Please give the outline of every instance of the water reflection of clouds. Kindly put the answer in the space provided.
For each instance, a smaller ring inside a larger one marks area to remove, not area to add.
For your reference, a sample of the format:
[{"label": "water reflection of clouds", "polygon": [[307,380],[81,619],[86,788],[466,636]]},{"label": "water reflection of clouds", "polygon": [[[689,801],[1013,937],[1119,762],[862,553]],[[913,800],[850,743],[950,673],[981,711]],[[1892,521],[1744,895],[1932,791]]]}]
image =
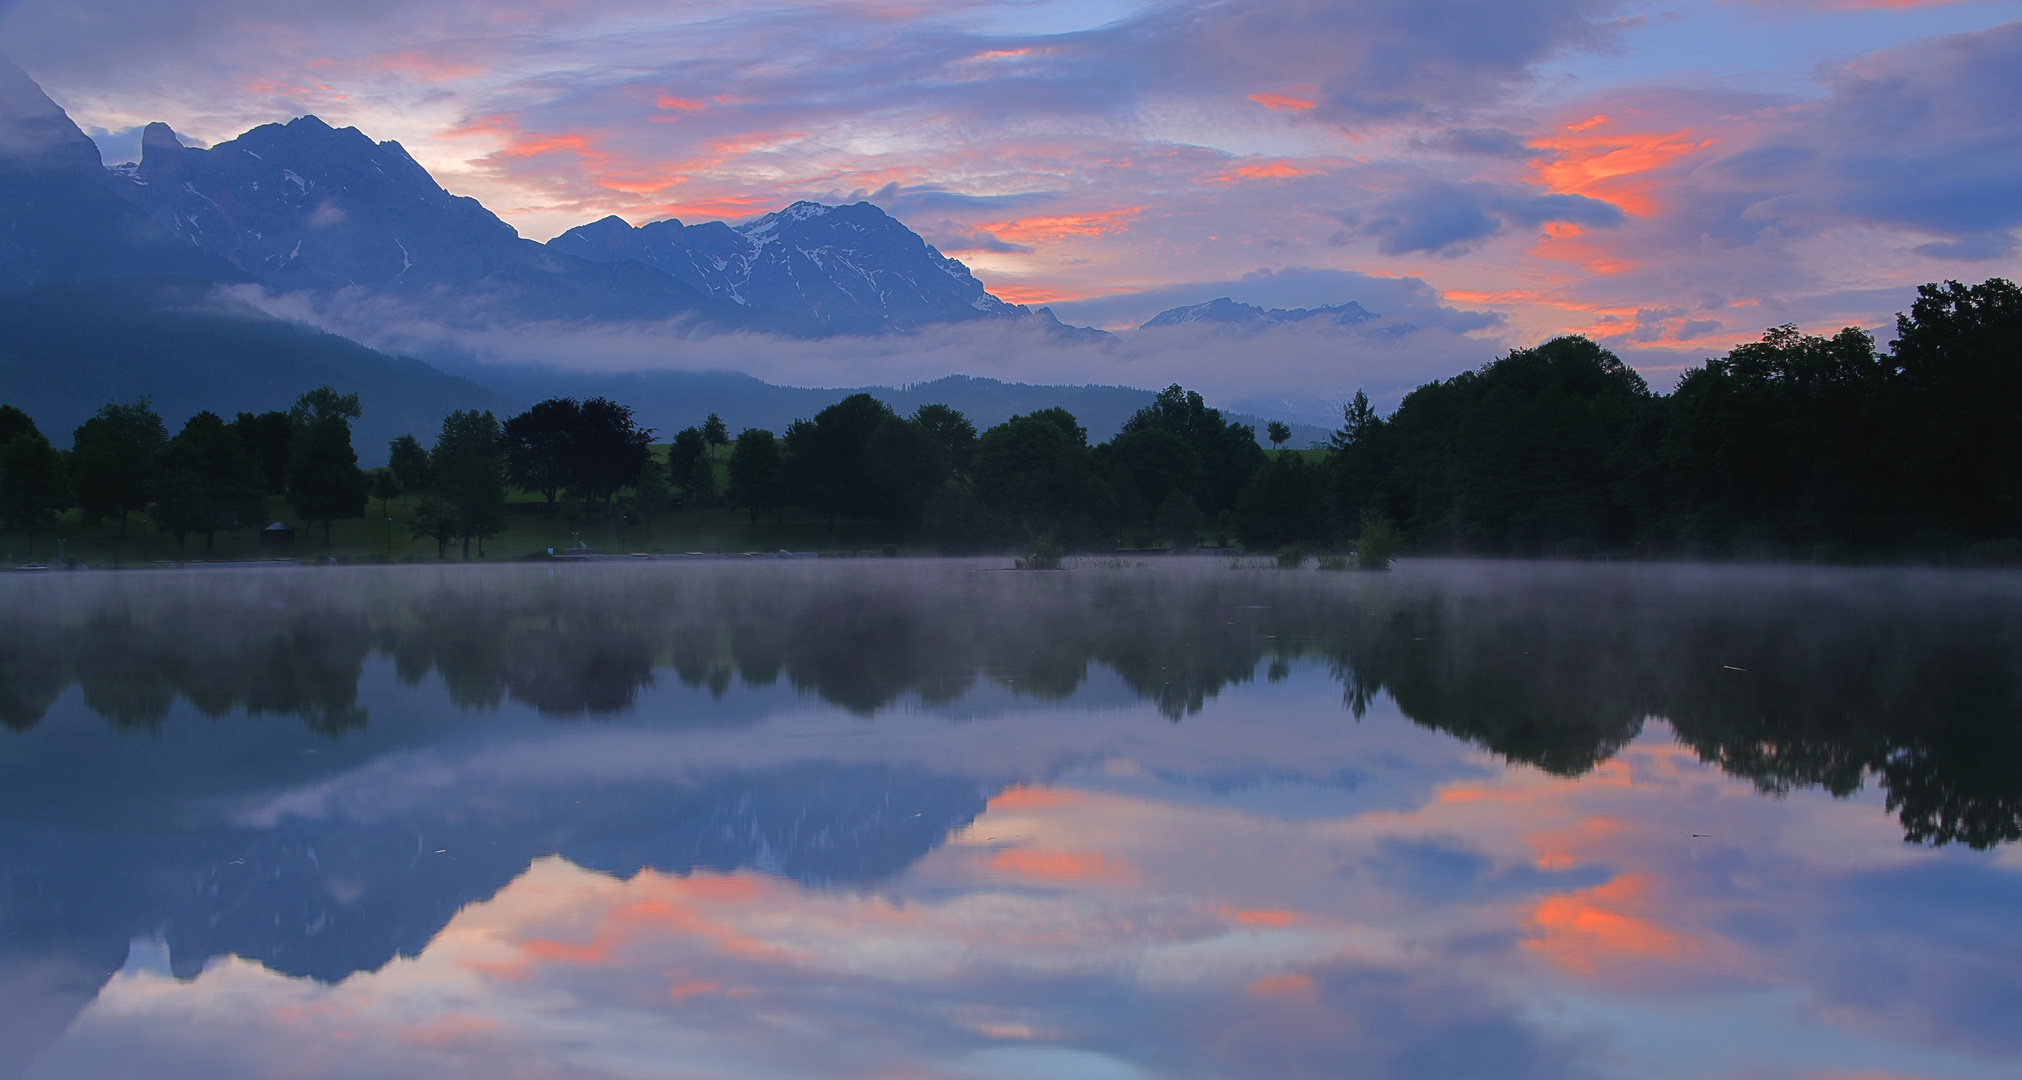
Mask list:
[{"label": "water reflection of clouds", "polygon": [[[1578,779],[1510,766],[1406,722],[1385,705],[1351,728],[1311,664],[1265,701],[1233,691],[1179,730],[1144,712],[1038,711],[955,727],[885,715],[870,734],[815,742],[823,716],[791,710],[741,734],[573,729],[387,767],[439,792],[629,770],[778,767],[795,758],[911,760],[950,773],[984,764],[1032,779],[1000,787],[975,819],[896,876],[874,886],[811,888],[755,870],[614,876],[550,856],[454,917],[420,954],[326,985],[224,958],[187,983],[136,966],[110,983],[33,1075],[106,1075],[146,1060],[153,1076],[1173,1076],[1574,1077],[1584,1075],[1991,1076],[2014,1064],[2022,878],[1987,854],[1906,846],[1878,798],[1795,793],[1766,815],[1761,793],[1678,748],[1660,724]],[[370,801],[325,793],[289,810],[346,814]],[[1294,813],[1275,812],[1269,794],[1289,794]],[[512,767],[526,753],[550,769]]]}]

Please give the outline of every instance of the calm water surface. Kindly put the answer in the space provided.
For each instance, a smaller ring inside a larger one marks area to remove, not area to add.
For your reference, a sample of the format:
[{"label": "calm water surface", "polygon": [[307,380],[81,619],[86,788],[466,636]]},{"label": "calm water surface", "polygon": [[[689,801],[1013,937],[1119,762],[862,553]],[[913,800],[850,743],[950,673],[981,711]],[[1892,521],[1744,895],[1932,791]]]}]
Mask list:
[{"label": "calm water surface", "polygon": [[1203,559],[1047,574],[981,573],[979,563],[913,561],[50,575],[0,583],[0,1077],[1369,1078],[2013,1078],[2022,1072],[2022,578],[2017,575],[1419,563],[1384,576],[1236,569]]}]

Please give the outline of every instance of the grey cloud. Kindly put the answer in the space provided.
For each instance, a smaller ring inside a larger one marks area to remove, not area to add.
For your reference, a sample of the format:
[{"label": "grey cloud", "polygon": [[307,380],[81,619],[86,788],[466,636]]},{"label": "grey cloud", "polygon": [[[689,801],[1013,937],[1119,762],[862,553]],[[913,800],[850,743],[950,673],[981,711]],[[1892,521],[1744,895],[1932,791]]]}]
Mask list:
[{"label": "grey cloud", "polygon": [[1541,152],[1529,146],[1528,137],[1501,129],[1452,128],[1441,131],[1421,141],[1420,145],[1432,150],[1460,155],[1520,159],[1540,156]]},{"label": "grey cloud", "polygon": [[1317,86],[1316,116],[1346,123],[1393,119],[1436,107],[1482,103],[1525,76],[1532,65],[1567,47],[1601,45],[1612,32],[1601,21],[1618,6],[1608,0],[1463,0],[1437,4],[1397,0],[1237,0],[1233,2],[1175,4],[1086,36],[1107,57],[1127,56],[1150,68],[1141,77],[1178,93],[1199,89],[1242,92],[1307,84]]},{"label": "grey cloud", "polygon": [[1393,255],[1421,251],[1447,256],[1463,253],[1478,241],[1499,233],[1506,223],[1530,228],[1552,220],[1598,227],[1614,226],[1626,219],[1620,209],[1606,202],[1574,194],[1535,194],[1513,186],[1432,182],[1376,205],[1381,215],[1362,224],[1362,234],[1377,237],[1379,252]]},{"label": "grey cloud", "polygon": [[1031,254],[1035,249],[1029,246],[1005,241],[984,229],[966,226],[951,220],[932,223],[914,223],[911,227],[943,253],[982,252],[1005,254]]}]

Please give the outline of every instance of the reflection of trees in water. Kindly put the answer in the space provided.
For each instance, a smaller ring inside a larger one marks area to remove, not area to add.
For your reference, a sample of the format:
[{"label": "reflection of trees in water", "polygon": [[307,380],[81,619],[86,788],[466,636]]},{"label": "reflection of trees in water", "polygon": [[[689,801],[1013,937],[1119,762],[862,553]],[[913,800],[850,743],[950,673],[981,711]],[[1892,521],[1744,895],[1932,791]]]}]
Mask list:
[{"label": "reflection of trees in water", "polygon": [[627,711],[660,671],[721,696],[735,679],[753,687],[786,683],[864,716],[908,697],[932,704],[956,700],[983,680],[1041,700],[1071,695],[1099,662],[1175,722],[1271,661],[1274,678],[1301,656],[1328,664],[1355,716],[1386,694],[1414,721],[1560,775],[1579,775],[1619,751],[1651,716],[1664,717],[1699,756],[1772,792],[1813,785],[1844,795],[1877,776],[1911,840],[1989,845],[2022,835],[2022,604],[1937,574],[1920,580],[1944,595],[1889,595],[1910,578],[1516,568],[1462,570],[1436,577],[1235,573],[1205,567],[1049,575],[988,575],[926,563],[809,566],[451,573],[299,575],[247,583],[211,579],[63,591],[50,586],[0,615],[0,722],[25,730],[74,682],[90,708],[123,727],[156,725],[178,695],[213,717],[235,710],[298,715],[331,734],[365,721],[355,694],[365,655],[380,650],[409,685],[436,674],[457,706],[488,709],[510,699],[557,718]]}]

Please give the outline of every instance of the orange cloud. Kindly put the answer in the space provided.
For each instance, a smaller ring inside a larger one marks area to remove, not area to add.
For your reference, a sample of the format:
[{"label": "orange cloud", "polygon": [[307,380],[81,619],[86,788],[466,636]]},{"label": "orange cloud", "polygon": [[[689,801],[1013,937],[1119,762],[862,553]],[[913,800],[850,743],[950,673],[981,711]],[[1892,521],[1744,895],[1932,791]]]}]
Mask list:
[{"label": "orange cloud", "polygon": [[662,93],[656,97],[655,103],[658,108],[682,111],[699,111],[705,108],[704,103],[697,100],[673,97]]},{"label": "orange cloud", "polygon": [[1143,211],[1141,205],[1086,214],[1042,216],[985,224],[980,227],[1007,241],[1030,244],[1058,241],[1070,237],[1094,237],[1124,230],[1128,223]]},{"label": "orange cloud", "polygon": [[1128,865],[1118,861],[1106,859],[1100,852],[1077,852],[1013,848],[998,852],[989,859],[987,864],[991,870],[1005,875],[1054,882],[1099,882],[1120,883],[1132,880],[1135,875]]},{"label": "orange cloud", "polygon": [[1000,811],[1053,809],[1085,802],[1086,798],[1079,793],[1058,789],[1019,784],[1006,789],[990,799],[986,805],[986,812]]},{"label": "orange cloud", "polygon": [[1031,305],[1040,305],[1084,299],[1100,294],[1094,293],[1078,293],[1055,286],[1039,285],[1014,285],[991,286],[990,292],[1009,303]]},{"label": "orange cloud", "polygon": [[1306,973],[1296,972],[1262,977],[1251,982],[1245,989],[1252,996],[1311,1000],[1314,995],[1314,979]]},{"label": "orange cloud", "polygon": [[624,961],[626,945],[643,937],[678,936],[707,943],[724,955],[763,960],[792,962],[800,958],[798,951],[748,936],[706,912],[714,906],[738,911],[764,902],[779,888],[777,883],[744,871],[726,875],[698,873],[684,879],[642,874],[630,884],[641,897],[605,911],[587,943],[535,937],[518,943],[519,961],[470,964],[471,969],[514,981],[524,978],[523,968],[535,961],[598,967]]},{"label": "orange cloud", "polygon": [[1315,108],[1316,101],[1273,93],[1251,94],[1248,99],[1273,111],[1295,113]]},{"label": "orange cloud", "polygon": [[1242,925],[1280,928],[1301,920],[1301,916],[1296,913],[1277,909],[1263,910],[1244,910],[1226,906],[1216,909],[1222,917]]},{"label": "orange cloud", "polygon": [[1203,184],[1232,184],[1246,180],[1270,180],[1291,179],[1320,174],[1321,170],[1305,169],[1282,160],[1246,164],[1217,174],[1200,179]]},{"label": "orange cloud", "polygon": [[1532,145],[1549,153],[1532,161],[1538,180],[1554,193],[1572,193],[1611,202],[1633,215],[1646,216],[1657,212],[1659,180],[1649,174],[1714,144],[1715,139],[1682,129],[1666,133],[1607,131],[1611,118],[1601,114],[1563,127],[1562,133],[1533,140]]},{"label": "orange cloud", "polygon": [[1595,888],[1543,899],[1533,908],[1529,918],[1537,934],[1523,942],[1525,948],[1536,950],[1560,966],[1577,973],[1592,975],[1601,964],[1636,959],[1672,959],[1688,946],[1685,939],[1627,911],[1645,902],[1653,882],[1647,874],[1625,874]]}]

